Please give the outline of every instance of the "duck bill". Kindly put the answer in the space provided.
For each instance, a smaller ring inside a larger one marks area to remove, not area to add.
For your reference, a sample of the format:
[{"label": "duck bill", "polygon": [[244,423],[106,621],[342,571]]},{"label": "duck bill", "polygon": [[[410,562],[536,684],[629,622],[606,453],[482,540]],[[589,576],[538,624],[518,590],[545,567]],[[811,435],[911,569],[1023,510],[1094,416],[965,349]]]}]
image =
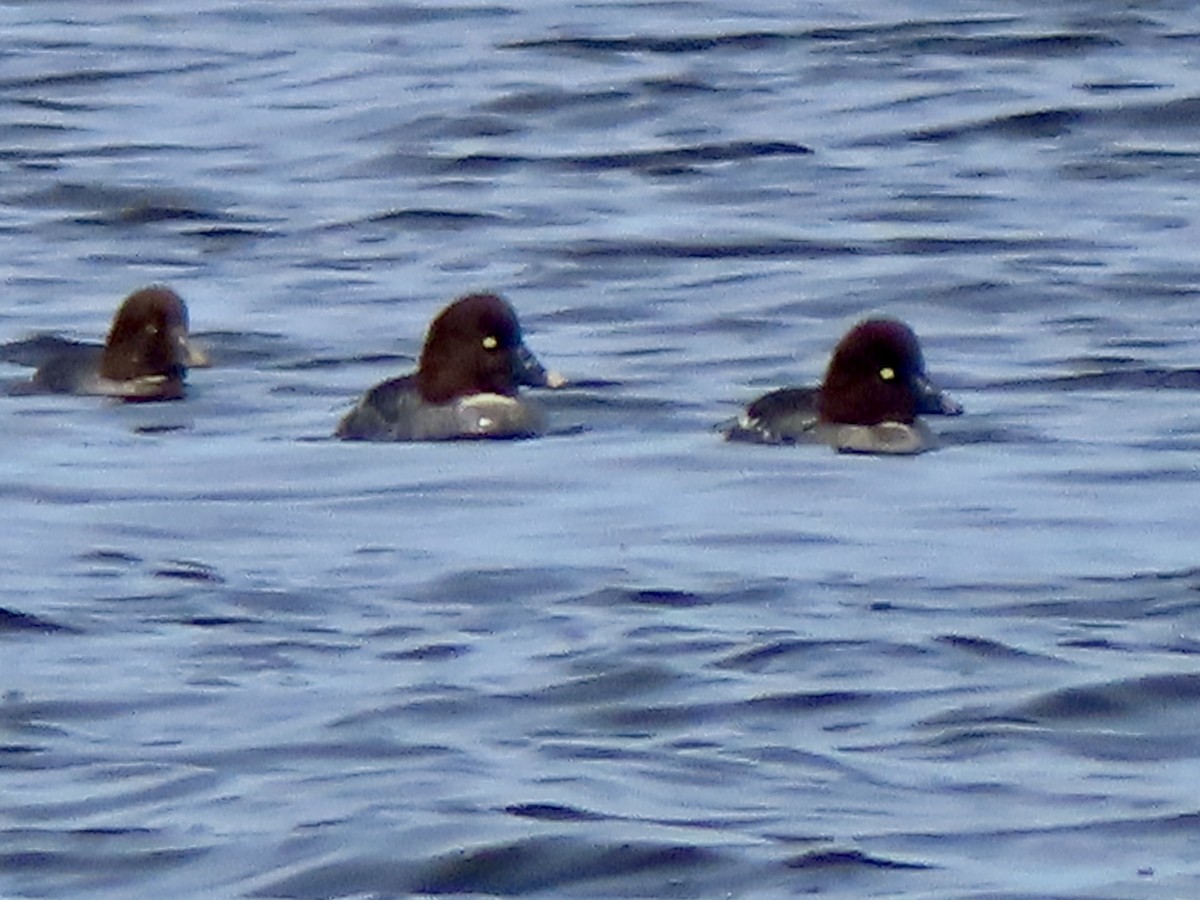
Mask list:
[{"label": "duck bill", "polygon": [[193,344],[187,343],[185,360],[187,368],[207,368],[212,366],[211,357],[201,348]]},{"label": "duck bill", "polygon": [[914,382],[914,389],[916,396],[916,410],[918,414],[955,416],[963,412],[962,406],[947,394],[943,392],[935,386],[924,376],[918,376]]},{"label": "duck bill", "polygon": [[550,381],[546,370],[532,353],[525,345],[521,343],[514,354],[514,377],[517,384],[533,387],[546,387]]},{"label": "duck bill", "polygon": [[178,359],[185,368],[204,368],[211,367],[211,359],[205,351],[190,340],[186,332],[174,334],[174,338],[178,352]]}]

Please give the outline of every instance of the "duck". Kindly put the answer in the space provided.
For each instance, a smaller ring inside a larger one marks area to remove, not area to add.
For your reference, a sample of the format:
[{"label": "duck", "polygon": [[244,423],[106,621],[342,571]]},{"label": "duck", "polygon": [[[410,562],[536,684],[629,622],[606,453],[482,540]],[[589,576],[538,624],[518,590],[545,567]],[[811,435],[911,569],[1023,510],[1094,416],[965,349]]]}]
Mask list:
[{"label": "duck", "polygon": [[916,334],[905,322],[888,318],[868,318],[852,327],[836,345],[820,387],[777,389],[751,402],[738,418],[720,427],[727,440],[765,444],[824,443],[843,453],[916,455],[937,446],[936,438],[918,415],[958,416],[964,411],[959,403],[935,386],[926,373],[923,354]]},{"label": "duck", "polygon": [[124,299],[115,314],[103,346],[44,336],[5,347],[2,358],[24,364],[31,363],[37,367],[30,381],[18,385],[13,392],[98,395],[133,402],[181,400],[185,395],[187,369],[210,365],[207,355],[191,342],[188,330],[188,310],[182,298],[172,289],[163,285],[152,285],[134,291]]},{"label": "duck", "polygon": [[335,438],[352,441],[436,441],[489,438],[526,438],[541,435],[546,425],[539,407],[520,395],[519,387],[558,387],[564,382],[561,376],[546,370],[524,343],[516,312],[507,300],[495,293],[475,293],[458,298],[440,311],[429,326],[415,371],[372,386],[336,426]]}]

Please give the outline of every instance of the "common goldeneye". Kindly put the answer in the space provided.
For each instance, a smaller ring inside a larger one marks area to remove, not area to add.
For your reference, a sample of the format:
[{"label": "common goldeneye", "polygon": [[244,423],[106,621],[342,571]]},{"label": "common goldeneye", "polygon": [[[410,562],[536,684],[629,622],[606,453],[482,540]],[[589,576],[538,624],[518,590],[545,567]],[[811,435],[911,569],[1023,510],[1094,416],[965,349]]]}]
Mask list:
[{"label": "common goldeneye", "polygon": [[836,346],[822,384],[816,388],[786,388],[769,393],[752,402],[738,419],[721,427],[728,440],[775,444],[807,442],[828,443],[841,453],[916,454],[936,446],[935,438],[917,416],[921,414],[959,415],[963,408],[929,381],[917,336],[905,323],[890,319],[868,319],[853,327]]}]

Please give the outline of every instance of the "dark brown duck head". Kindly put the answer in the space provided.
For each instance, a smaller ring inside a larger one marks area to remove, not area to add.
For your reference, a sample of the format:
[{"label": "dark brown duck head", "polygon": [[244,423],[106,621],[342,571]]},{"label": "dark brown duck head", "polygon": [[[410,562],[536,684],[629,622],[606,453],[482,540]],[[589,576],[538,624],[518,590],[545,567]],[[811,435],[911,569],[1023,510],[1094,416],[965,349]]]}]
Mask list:
[{"label": "dark brown duck head", "polygon": [[107,338],[100,363],[100,378],[112,383],[112,394],[130,400],[164,400],[181,398],[184,394],[184,380],[188,366],[207,365],[207,360],[188,343],[188,313],[183,300],[171,289],[161,286],[139,289],[127,297],[117,312]]},{"label": "dark brown duck head", "polygon": [[486,393],[515,397],[520,385],[547,386],[547,373],[523,343],[521,331],[515,311],[506,301],[494,294],[474,294],[460,298],[445,308],[431,323],[421,354],[416,379],[421,398],[429,403],[443,404],[462,397]]},{"label": "dark brown duck head", "polygon": [[958,415],[962,410],[959,404],[936,388],[926,375],[922,352],[916,335],[905,323],[891,319],[870,319],[860,323],[844,336],[835,349],[820,390],[819,413],[822,421],[842,424],[875,425],[885,422],[912,424],[919,414]]}]

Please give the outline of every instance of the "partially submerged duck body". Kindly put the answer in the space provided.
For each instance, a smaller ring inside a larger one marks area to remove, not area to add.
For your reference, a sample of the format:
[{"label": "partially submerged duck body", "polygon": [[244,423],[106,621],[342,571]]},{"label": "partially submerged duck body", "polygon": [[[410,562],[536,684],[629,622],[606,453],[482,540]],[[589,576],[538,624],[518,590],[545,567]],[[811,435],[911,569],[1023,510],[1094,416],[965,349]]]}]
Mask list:
[{"label": "partially submerged duck body", "polygon": [[914,332],[904,323],[890,319],[869,319],[856,325],[837,345],[821,385],[816,388],[786,388],[768,393],[752,402],[737,420],[721,427],[727,440],[769,444],[822,443],[846,453],[915,454],[936,447],[936,438],[918,417],[922,414],[957,415],[963,411],[959,404],[932,384],[925,371],[923,355]]},{"label": "partially submerged duck body", "polygon": [[524,344],[515,311],[506,301],[494,294],[472,294],[455,301],[439,313],[430,326],[416,372],[384,381],[369,389],[338,425],[334,436],[347,440],[408,441],[532,437],[545,427],[541,410],[518,394],[520,386],[554,386],[562,380],[546,371]]}]

